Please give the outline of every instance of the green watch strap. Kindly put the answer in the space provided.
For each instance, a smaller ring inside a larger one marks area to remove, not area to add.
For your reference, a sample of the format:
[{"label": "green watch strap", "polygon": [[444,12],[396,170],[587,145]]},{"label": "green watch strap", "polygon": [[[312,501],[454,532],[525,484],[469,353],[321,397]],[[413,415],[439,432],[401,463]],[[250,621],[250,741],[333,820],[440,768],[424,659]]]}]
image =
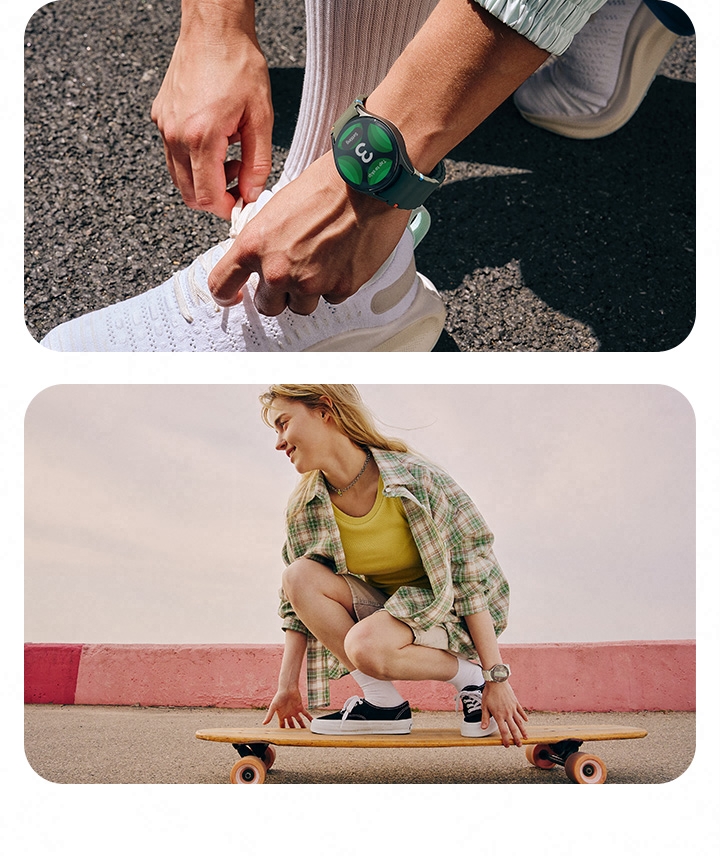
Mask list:
[{"label": "green watch strap", "polygon": [[396,182],[386,191],[376,193],[377,197],[396,207],[403,209],[414,209],[418,207],[427,199],[429,195],[441,185],[445,176],[445,166],[442,160],[430,175],[426,176],[416,170],[412,173],[402,169]]},{"label": "green watch strap", "polygon": [[337,136],[345,126],[360,115],[367,115],[380,120],[393,131],[402,153],[400,157],[400,169],[397,178],[390,187],[380,191],[368,192],[368,194],[380,199],[393,207],[410,210],[418,208],[442,183],[445,177],[445,164],[442,160],[429,175],[422,174],[412,166],[405,150],[405,145],[400,131],[388,120],[368,112],[364,107],[365,97],[357,97],[334,124],[331,130],[333,144],[337,143]]}]

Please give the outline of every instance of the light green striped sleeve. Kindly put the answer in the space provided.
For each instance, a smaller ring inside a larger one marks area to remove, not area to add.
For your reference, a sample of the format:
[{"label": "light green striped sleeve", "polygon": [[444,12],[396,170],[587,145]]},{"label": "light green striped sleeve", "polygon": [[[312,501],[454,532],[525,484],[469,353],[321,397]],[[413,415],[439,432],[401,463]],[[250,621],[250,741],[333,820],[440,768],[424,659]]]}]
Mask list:
[{"label": "light green striped sleeve", "polygon": [[584,25],[590,16],[605,4],[606,0],[473,0],[505,24],[518,32],[540,48],[557,55],[563,53],[570,45],[575,35]]}]

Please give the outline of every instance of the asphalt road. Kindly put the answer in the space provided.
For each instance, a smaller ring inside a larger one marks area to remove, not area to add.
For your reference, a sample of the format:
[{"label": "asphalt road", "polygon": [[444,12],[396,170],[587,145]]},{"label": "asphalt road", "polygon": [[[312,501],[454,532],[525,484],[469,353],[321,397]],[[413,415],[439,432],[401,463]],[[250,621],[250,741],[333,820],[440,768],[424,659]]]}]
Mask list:
[{"label": "asphalt road", "polygon": [[[229,783],[230,768],[239,757],[230,745],[197,740],[194,736],[196,729],[260,725],[264,712],[253,710],[26,705],[25,752],[31,767],[42,777],[56,783]],[[567,785],[571,783],[561,768],[545,771],[528,765],[522,749],[511,747],[412,749],[329,749],[277,747],[277,759],[267,778],[267,784],[331,783],[466,784],[477,783]],[[638,713],[531,713],[534,724],[623,725],[648,730],[648,737],[637,740],[607,741],[584,744],[584,750],[601,757],[608,766],[608,783],[658,784],[671,781],[683,774],[693,760],[695,745],[695,714],[689,713],[642,712]],[[459,727],[459,714],[448,712],[414,714],[415,727]]]},{"label": "asphalt road", "polygon": [[[448,319],[438,350],[563,351],[662,351],[679,345],[693,328],[695,299],[695,135],[694,38],[679,39],[633,120],[613,136],[597,141],[571,141],[530,126],[522,120],[509,101],[449,155],[450,180],[430,201],[434,226],[417,252],[417,267],[435,283],[447,303]],[[227,233],[223,221],[185,208],[166,171],[160,138],[148,115],[171,54],[179,25],[177,1],[114,0],[111,13],[106,0],[64,0],[46,5],[32,17],[26,32],[26,322],[37,340],[61,321],[131,296],[161,282]],[[301,0],[258,0],[258,33],[270,65],[276,113],[273,174],[277,177],[289,147],[301,93],[304,57],[304,5]]]}]

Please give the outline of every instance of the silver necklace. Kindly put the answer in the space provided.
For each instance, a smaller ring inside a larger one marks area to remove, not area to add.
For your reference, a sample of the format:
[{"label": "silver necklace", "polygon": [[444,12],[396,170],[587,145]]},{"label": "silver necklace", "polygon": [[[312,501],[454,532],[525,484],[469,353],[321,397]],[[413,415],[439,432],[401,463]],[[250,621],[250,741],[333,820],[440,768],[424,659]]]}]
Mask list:
[{"label": "silver necklace", "polygon": [[331,484],[326,476],[325,479],[326,483],[329,488],[340,496],[341,496],[355,485],[364,473],[371,458],[371,454],[368,449],[365,461],[358,475],[344,488],[340,489]]}]

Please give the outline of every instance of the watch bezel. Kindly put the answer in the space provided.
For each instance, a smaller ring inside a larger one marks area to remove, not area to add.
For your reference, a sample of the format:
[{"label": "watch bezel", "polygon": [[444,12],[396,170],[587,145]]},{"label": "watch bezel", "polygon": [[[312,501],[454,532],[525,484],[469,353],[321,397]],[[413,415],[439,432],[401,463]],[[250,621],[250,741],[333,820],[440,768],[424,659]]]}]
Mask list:
[{"label": "watch bezel", "polygon": [[[488,679],[492,682],[504,682],[510,677],[511,673],[510,667],[506,664],[496,664],[487,671]],[[500,670],[502,674],[496,677],[496,670]]]},{"label": "watch bezel", "polygon": [[[349,120],[339,129],[332,146],[335,163],[343,178],[349,186],[361,193],[373,195],[381,193],[394,185],[403,167],[407,168],[407,156],[402,138],[392,124],[385,120],[358,109],[357,115]],[[367,169],[361,166],[363,177],[361,182],[354,181],[341,167],[339,161],[343,157],[348,157],[359,163],[363,159],[353,149],[346,151],[342,149],[342,139],[346,129],[359,122],[363,130],[363,136],[367,138],[366,128],[373,124],[385,132],[391,141],[393,147],[390,153],[381,153],[373,150],[374,158],[380,155],[390,160],[392,164],[386,176],[378,182],[371,184],[367,181]]]}]

